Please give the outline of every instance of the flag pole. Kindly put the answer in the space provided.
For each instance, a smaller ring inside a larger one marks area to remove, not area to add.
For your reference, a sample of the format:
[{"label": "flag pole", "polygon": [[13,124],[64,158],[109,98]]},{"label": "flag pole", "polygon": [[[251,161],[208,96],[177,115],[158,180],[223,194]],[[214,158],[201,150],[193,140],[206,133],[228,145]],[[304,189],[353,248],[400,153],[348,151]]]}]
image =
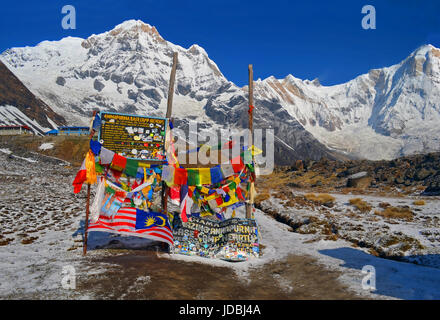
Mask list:
[{"label": "flag pole", "polygon": [[[83,252],[84,257],[85,256],[87,252],[88,232],[88,224],[90,208],[90,192],[91,186],[88,182],[87,187],[87,191],[86,210],[86,214],[84,230]],[[97,113],[96,109],[93,112],[92,121],[90,126],[89,143],[93,137],[95,133],[95,131],[93,127],[93,122]]]},{"label": "flag pole", "polygon": [[84,257],[85,256],[87,252],[87,247],[88,229],[89,212],[90,208],[90,193],[91,185],[89,184],[87,184],[87,191],[86,210],[86,215],[84,231],[83,253]]},{"label": "flag pole", "polygon": [[[173,62],[170,77],[169,88],[168,92],[167,105],[166,117],[170,123],[171,119],[174,88],[176,72],[178,61],[178,53],[174,51],[173,56]],[[165,182],[162,179],[162,210],[164,214],[167,214],[167,207],[168,201],[169,189]],[[174,139],[172,138],[170,134],[170,139]],[[167,153],[167,150],[164,151]]]},{"label": "flag pole", "polygon": [[[254,157],[252,153],[252,150],[250,149],[253,144],[253,88],[253,68],[252,64],[249,64],[248,68],[249,78],[248,94],[249,104],[249,108],[248,112],[249,116],[249,125],[248,144],[248,148],[251,152],[252,158],[252,164],[254,161]],[[251,187],[250,191],[249,189],[246,205],[246,217],[247,219],[251,218],[251,217],[253,205],[250,195],[252,187],[253,189],[254,180],[253,182],[250,178]]]}]

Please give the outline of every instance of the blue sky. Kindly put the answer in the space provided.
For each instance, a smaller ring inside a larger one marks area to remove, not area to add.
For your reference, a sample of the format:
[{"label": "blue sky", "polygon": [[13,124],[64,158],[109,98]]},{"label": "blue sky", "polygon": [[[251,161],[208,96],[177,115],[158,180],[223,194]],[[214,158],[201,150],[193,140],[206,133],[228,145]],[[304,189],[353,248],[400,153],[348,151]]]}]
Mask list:
[{"label": "blue sky", "polygon": [[[416,0],[334,0],[313,1],[273,0],[269,1],[209,0],[200,1],[134,0],[119,1],[109,0],[90,1],[70,0],[60,1],[56,0],[36,1],[23,0],[3,2],[0,17],[0,53],[9,47],[35,45],[44,40],[58,40],[66,36],[85,37],[107,31],[126,19],[138,19],[155,26],[165,39],[186,48],[195,43],[203,47],[228,79],[241,86],[247,84],[247,64],[253,63],[255,78],[265,78],[271,75],[281,79],[290,73],[301,79],[319,78],[322,84],[331,85],[345,82],[371,69],[392,65],[401,61],[419,46],[428,43],[440,47],[440,1]],[[64,30],[61,26],[62,15],[61,8],[68,3],[75,6],[77,19],[76,30]],[[376,30],[363,30],[360,22],[364,16],[360,11],[367,3],[376,7]]]}]

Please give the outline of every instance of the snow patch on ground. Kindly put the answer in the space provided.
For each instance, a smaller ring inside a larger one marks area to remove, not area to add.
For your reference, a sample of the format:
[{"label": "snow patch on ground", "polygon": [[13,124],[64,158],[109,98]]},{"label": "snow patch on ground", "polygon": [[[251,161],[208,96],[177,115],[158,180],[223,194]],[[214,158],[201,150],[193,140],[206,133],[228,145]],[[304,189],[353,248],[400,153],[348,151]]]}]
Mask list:
[{"label": "snow patch on ground", "polygon": [[39,146],[39,150],[49,150],[54,148],[54,143],[44,143]]}]

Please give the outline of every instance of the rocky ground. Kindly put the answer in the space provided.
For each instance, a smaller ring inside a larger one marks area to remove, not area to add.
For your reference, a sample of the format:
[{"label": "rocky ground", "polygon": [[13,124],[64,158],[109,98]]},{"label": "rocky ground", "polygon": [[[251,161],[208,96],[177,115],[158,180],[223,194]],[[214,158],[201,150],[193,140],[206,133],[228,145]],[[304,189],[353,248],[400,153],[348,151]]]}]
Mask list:
[{"label": "rocky ground", "polygon": [[[358,211],[356,205],[363,209],[362,203],[349,204],[354,188],[331,193],[334,199],[320,196],[314,186],[315,197],[306,194],[307,188],[292,189],[286,185],[298,178],[298,171],[278,171],[271,176],[259,178],[259,185],[271,189],[260,191],[255,215],[261,232],[262,254],[260,258],[240,263],[232,263],[211,259],[173,255],[161,252],[157,243],[142,239],[95,232],[89,234],[88,256],[82,256],[85,190],[74,196],[71,184],[79,165],[72,166],[67,156],[63,159],[58,158],[65,146],[57,148],[58,139],[49,138],[45,140],[32,139],[24,145],[1,140],[0,150],[0,299],[215,299],[361,299],[365,298],[386,299],[440,299],[440,271],[437,264],[438,232],[437,198],[425,198],[425,205],[413,205],[420,196],[386,197],[375,194],[368,188],[360,195],[372,208],[368,213]],[[377,291],[362,290],[362,268],[366,265],[374,265],[377,271]],[[385,211],[384,201],[391,207],[408,206],[413,213],[399,212],[404,218],[388,218],[374,213]],[[416,262],[424,266],[383,259],[377,256],[403,256],[405,252],[425,257]],[[76,290],[63,289],[62,284],[65,268],[74,268],[76,276]],[[309,171],[304,170],[301,175],[308,177]],[[424,247],[419,252],[415,251],[419,245]]]},{"label": "rocky ground", "polygon": [[273,174],[260,179],[257,207],[282,222],[290,226],[294,232],[315,235],[315,239],[336,239],[341,238],[350,242],[355,246],[367,248],[371,254],[382,257],[395,259],[440,268],[440,196],[438,195],[440,178],[440,153],[399,158],[393,161],[350,161],[342,162],[323,160],[316,162],[297,162],[294,166],[277,168]]},{"label": "rocky ground", "polygon": [[[375,161],[363,160],[335,161],[324,159],[317,161],[298,161],[292,166],[284,166],[276,168],[276,172],[290,174],[289,187],[305,189],[312,188],[317,191],[327,191],[331,190],[340,192],[351,191],[350,187],[355,189],[356,192],[371,193],[382,195],[389,195],[391,191],[396,195],[402,195],[419,194],[424,192],[425,195],[440,195],[440,152],[421,155],[416,155],[403,157],[390,161]],[[364,173],[364,179],[354,179],[352,184],[348,183],[349,177],[360,173]]]}]

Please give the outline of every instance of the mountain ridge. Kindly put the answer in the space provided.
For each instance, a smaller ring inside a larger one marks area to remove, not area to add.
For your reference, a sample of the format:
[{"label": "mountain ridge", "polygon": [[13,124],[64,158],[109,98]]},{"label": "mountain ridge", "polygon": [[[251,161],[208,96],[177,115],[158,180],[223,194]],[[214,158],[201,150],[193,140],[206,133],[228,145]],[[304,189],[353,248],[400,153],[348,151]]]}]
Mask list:
[{"label": "mountain ridge", "polygon": [[[155,27],[138,20],[127,20],[109,31],[83,39],[69,37],[56,42],[43,41],[35,47],[13,48],[1,53],[0,58],[41,100],[45,101],[66,118],[69,123],[85,123],[95,109],[117,112],[149,114],[159,116],[165,114],[170,69],[173,51],[179,52],[179,62],[177,70],[173,114],[182,127],[187,127],[189,119],[198,120],[205,129],[229,127],[247,128],[247,86],[239,87],[225,77],[203,48],[194,43],[187,49],[164,40]],[[440,93],[436,75],[440,73],[440,50],[430,45],[419,48],[399,64],[386,68],[374,69],[345,83],[332,86],[324,86],[317,80],[301,80],[289,73],[283,80],[272,77],[254,81],[255,117],[256,127],[275,129],[276,144],[286,161],[308,158],[317,159],[321,158],[360,157],[371,159],[388,159],[407,154],[440,150],[440,140],[436,139],[438,129],[430,123],[440,120],[440,113],[435,99]],[[407,119],[407,114],[417,120]],[[416,130],[421,123],[423,128]],[[410,105],[415,101],[417,106]]]}]

